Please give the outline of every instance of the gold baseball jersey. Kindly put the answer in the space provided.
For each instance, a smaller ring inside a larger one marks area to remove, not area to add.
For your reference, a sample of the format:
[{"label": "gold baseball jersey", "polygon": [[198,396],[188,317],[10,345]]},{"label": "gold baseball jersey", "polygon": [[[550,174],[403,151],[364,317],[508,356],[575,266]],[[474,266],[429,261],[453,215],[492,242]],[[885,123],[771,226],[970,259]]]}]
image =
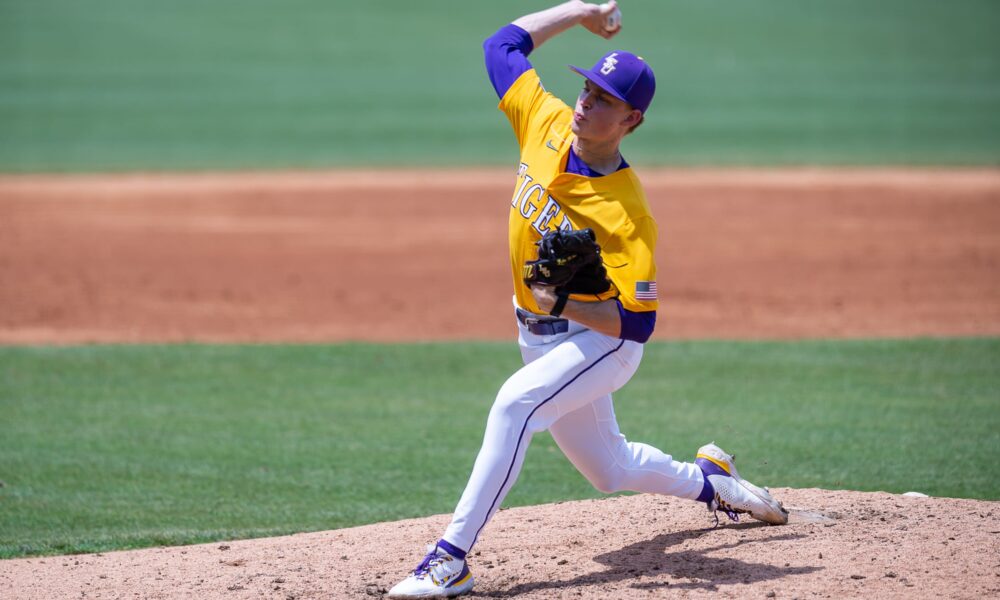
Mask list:
[{"label": "gold baseball jersey", "polygon": [[637,312],[657,310],[655,251],[657,228],[640,183],[630,166],[598,178],[565,172],[574,135],[570,129],[574,110],[544,89],[534,68],[523,72],[505,93],[498,105],[511,122],[520,147],[520,162],[509,215],[509,242],[511,267],[517,304],[525,310],[542,314],[529,288],[522,280],[522,268],[525,261],[537,259],[537,242],[546,230],[558,228],[576,230],[591,227],[602,250],[603,261],[613,285],[609,291],[601,295],[573,294],[570,299],[591,302],[617,298],[626,310]]}]

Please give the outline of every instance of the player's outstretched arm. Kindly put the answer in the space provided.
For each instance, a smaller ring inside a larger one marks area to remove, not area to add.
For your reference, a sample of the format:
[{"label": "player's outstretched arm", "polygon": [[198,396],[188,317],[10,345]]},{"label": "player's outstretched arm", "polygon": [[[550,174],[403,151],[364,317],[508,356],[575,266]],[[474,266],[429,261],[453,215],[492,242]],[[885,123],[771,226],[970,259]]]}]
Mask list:
[{"label": "player's outstretched arm", "polygon": [[[560,316],[577,322],[591,329],[612,337],[619,337],[622,330],[622,323],[617,303],[613,300],[607,300],[599,302],[580,302],[572,300],[568,300]],[[558,298],[554,287],[541,285],[532,285],[531,290],[536,302],[541,310],[547,313],[552,310]]]},{"label": "player's outstretched arm", "polygon": [[617,8],[616,0],[612,0],[604,4],[592,4],[578,0],[572,0],[542,11],[523,16],[512,22],[530,34],[535,48],[537,48],[550,38],[576,25],[580,25],[597,35],[609,39],[618,33],[621,27],[608,31],[605,27],[606,18]]}]

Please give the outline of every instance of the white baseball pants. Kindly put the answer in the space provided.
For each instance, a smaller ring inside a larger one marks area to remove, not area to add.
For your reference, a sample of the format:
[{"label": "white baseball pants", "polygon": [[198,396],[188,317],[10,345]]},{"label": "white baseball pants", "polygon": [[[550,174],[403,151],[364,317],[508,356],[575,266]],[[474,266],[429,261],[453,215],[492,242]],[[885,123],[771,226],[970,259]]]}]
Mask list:
[{"label": "white baseball pants", "polygon": [[649,492],[696,499],[705,485],[701,470],[693,463],[683,463],[649,445],[627,441],[617,425],[611,394],[625,384],[638,368],[643,352],[642,344],[607,336],[570,321],[568,332],[551,336],[536,336],[518,321],[520,349],[525,365],[508,379],[499,391],[488,418],[483,443],[474,465],[469,481],[443,539],[467,552],[471,549],[485,525],[497,510],[518,477],[527,448],[534,433],[548,429],[559,447],[574,466],[599,490],[606,493],[621,491]]}]

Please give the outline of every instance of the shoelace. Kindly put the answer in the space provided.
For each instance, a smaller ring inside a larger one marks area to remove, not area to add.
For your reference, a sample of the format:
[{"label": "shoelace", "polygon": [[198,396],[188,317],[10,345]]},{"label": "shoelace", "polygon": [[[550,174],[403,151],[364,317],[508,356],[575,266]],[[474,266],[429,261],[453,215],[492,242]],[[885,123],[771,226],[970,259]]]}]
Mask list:
[{"label": "shoelace", "polygon": [[451,556],[446,554],[442,555],[437,554],[437,549],[435,548],[426,555],[421,563],[416,568],[413,573],[418,579],[430,574],[431,569],[445,562],[453,560]]},{"label": "shoelace", "polygon": [[718,511],[722,511],[731,521],[736,522],[740,521],[739,513],[732,507],[727,504],[716,494],[716,496],[712,501],[708,503],[708,510],[713,513],[714,521],[713,529],[719,527],[719,522]]},{"label": "shoelace", "polygon": [[437,554],[436,550],[433,550],[425,556],[421,563],[416,568],[412,573],[419,578],[421,578],[429,573],[430,569],[440,564],[442,557]]}]

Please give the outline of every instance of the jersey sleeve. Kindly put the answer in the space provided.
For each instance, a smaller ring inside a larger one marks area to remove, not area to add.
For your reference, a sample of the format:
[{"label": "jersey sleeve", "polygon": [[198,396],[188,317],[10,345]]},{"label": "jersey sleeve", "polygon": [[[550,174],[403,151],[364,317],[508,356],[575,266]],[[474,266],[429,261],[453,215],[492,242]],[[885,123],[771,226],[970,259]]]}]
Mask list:
[{"label": "jersey sleeve", "polygon": [[655,250],[657,239],[657,228],[654,220],[650,215],[633,221],[626,221],[613,235],[602,252],[609,277],[615,285],[619,293],[618,299],[625,310],[636,312],[655,311],[658,307],[656,280]]},{"label": "jersey sleeve", "polygon": [[619,337],[623,339],[644,343],[650,338],[655,328],[656,318],[656,311],[635,312],[624,309],[620,300],[616,300],[621,322],[621,329]]},{"label": "jersey sleeve", "polygon": [[533,49],[533,41],[529,33],[517,25],[510,24],[500,29],[484,41],[483,46],[485,64],[488,76],[499,98],[503,97],[512,84],[526,71],[533,68],[527,58]]}]

